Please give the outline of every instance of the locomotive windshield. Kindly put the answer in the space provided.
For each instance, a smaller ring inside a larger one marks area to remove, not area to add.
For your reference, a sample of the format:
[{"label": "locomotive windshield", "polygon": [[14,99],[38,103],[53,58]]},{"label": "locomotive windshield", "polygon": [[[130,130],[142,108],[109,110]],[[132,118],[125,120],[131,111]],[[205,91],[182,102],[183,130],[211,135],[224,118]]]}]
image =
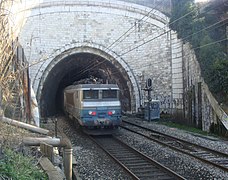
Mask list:
[{"label": "locomotive windshield", "polygon": [[97,90],[84,90],[83,93],[83,99],[98,99],[98,97],[99,91]]},{"label": "locomotive windshield", "polygon": [[102,93],[102,99],[116,98],[117,98],[117,90],[103,90]]}]

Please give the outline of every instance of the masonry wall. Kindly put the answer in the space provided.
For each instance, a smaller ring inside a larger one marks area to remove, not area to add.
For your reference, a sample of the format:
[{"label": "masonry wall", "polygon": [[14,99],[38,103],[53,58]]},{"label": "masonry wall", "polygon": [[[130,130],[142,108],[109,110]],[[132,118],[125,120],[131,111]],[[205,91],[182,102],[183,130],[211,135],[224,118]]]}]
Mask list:
[{"label": "masonry wall", "polygon": [[[121,58],[127,65],[137,81],[133,84],[135,91],[133,92],[137,97],[136,89],[139,88],[141,96],[135,103],[136,111],[140,104],[144,104],[145,94],[143,90],[145,84],[145,80],[149,77],[153,79],[153,98],[161,100],[161,109],[170,112],[172,97],[172,64],[171,39],[167,29],[168,19],[165,15],[158,11],[146,7],[124,2],[117,1],[113,2],[107,1],[56,1],[52,0],[39,4],[31,4],[27,7],[21,6],[21,9],[26,9],[26,11],[20,11],[17,15],[24,17],[24,22],[19,35],[19,40],[25,50],[26,57],[31,65],[30,70],[31,83],[37,96],[39,93],[39,87],[42,91],[42,81],[45,80],[44,73],[49,68],[53,66],[51,63],[53,59],[71,48],[80,47],[96,47],[109,54],[117,61]],[[131,29],[128,36],[115,43],[114,42],[126,32]]]},{"label": "masonry wall", "polygon": [[205,131],[210,132],[218,133],[220,134],[227,135],[228,125],[228,116],[221,108],[218,103],[209,90],[207,85],[201,76],[200,66],[196,58],[194,51],[188,43],[183,45],[183,67],[184,87],[183,92],[184,90],[184,111],[185,123],[195,126]]},{"label": "masonry wall", "polygon": [[[135,111],[142,105],[147,97],[143,89],[147,78],[153,78],[153,85],[152,98],[160,100],[161,104],[161,111],[167,112],[177,115],[182,123],[194,125],[206,131],[217,128],[221,131],[228,128],[228,116],[219,106],[201,77],[200,68],[193,51],[188,44],[184,44],[177,36],[175,32],[171,31],[168,27],[169,18],[160,12],[147,7],[121,1],[97,0],[84,1],[76,0],[45,0],[43,1],[35,0],[15,2],[13,9],[15,13],[12,16],[12,31],[16,37],[19,37],[19,42],[24,49],[26,59],[29,61],[31,84],[35,92],[38,102],[40,97],[44,82],[48,74],[51,70],[61,58],[67,56],[67,52],[73,53],[77,51],[101,54],[103,52],[111,57],[112,61],[117,61],[127,73],[130,78],[133,89],[131,92],[135,100],[132,101]],[[128,32],[127,36],[124,34]]]}]

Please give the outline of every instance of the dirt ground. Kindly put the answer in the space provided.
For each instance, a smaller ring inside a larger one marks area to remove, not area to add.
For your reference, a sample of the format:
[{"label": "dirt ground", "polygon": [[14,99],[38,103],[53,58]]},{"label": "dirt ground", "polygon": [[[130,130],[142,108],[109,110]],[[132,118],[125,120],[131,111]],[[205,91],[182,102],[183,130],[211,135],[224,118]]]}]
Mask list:
[{"label": "dirt ground", "polygon": [[14,150],[15,151],[19,152],[23,152],[24,155],[32,155],[34,151],[38,148],[34,147],[27,147],[23,145],[23,138],[26,137],[39,137],[43,136],[43,135],[26,130],[19,127],[13,126],[3,122],[2,122],[0,118],[0,151],[1,153],[4,148],[9,148]]}]

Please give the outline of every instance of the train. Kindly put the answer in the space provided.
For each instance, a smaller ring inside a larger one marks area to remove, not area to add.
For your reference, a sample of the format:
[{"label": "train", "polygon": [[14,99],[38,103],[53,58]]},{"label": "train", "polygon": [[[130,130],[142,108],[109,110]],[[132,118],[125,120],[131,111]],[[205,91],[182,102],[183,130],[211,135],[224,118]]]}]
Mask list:
[{"label": "train", "polygon": [[74,119],[78,121],[81,126],[86,129],[118,129],[121,123],[121,103],[119,97],[119,87],[115,84],[79,84],[77,85],[70,85],[64,89],[64,110],[67,115]]}]

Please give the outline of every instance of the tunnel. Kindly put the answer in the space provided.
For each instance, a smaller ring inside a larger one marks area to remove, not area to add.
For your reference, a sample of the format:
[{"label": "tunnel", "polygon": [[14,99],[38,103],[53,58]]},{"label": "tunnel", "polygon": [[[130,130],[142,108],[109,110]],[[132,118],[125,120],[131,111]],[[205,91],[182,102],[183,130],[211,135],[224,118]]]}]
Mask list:
[{"label": "tunnel", "polygon": [[89,80],[94,81],[98,81],[95,83],[102,83],[117,84],[120,89],[120,96],[122,112],[131,111],[131,101],[129,85],[130,80],[127,73],[118,62],[114,60],[110,61],[101,56],[91,53],[87,53],[83,52],[81,53],[76,53],[63,58],[49,71],[47,76],[43,84],[40,101],[40,113],[41,117],[47,117],[56,116],[63,113],[63,92],[66,87],[73,84],[77,84],[84,83]]}]

